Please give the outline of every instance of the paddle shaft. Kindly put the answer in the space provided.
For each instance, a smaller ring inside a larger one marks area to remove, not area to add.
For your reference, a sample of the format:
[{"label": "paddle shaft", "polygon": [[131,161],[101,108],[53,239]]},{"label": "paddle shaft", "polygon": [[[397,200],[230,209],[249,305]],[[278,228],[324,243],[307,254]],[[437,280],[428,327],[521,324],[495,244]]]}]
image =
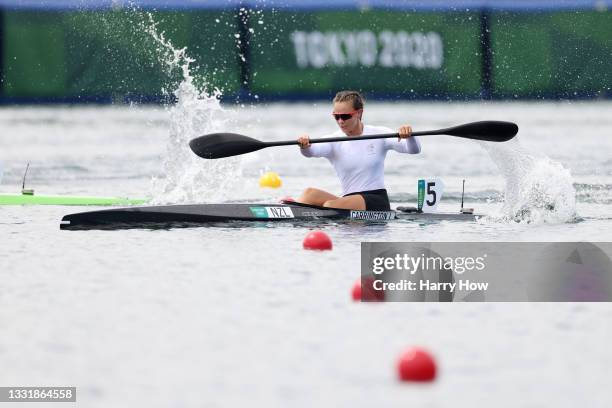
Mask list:
[{"label": "paddle shaft", "polygon": [[[390,133],[388,134],[379,134],[359,136],[344,136],[340,137],[326,138],[311,139],[308,141],[312,144],[317,143],[338,142],[360,140],[376,139],[387,138],[398,138],[400,133]],[[283,141],[279,142],[264,142],[266,145],[266,147],[279,146],[296,145],[300,144],[296,141]],[[439,134],[440,131],[420,131],[416,132],[412,132],[411,136],[421,136]]]}]

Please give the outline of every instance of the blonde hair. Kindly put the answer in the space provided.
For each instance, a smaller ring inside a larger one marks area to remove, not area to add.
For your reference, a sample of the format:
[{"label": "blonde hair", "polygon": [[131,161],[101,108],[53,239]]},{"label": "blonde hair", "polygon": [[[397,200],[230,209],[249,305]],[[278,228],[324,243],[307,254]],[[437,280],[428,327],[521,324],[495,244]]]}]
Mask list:
[{"label": "blonde hair", "polygon": [[332,102],[348,102],[348,101],[352,102],[353,109],[358,110],[363,109],[364,104],[366,99],[357,91],[348,90],[344,90],[337,93],[334,98]]}]

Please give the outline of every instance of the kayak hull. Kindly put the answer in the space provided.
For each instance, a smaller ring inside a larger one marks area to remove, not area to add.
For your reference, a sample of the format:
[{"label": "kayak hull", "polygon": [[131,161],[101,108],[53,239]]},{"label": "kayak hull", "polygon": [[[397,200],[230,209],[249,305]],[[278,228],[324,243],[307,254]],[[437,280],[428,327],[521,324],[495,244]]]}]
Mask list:
[{"label": "kayak hull", "polygon": [[473,214],[429,213],[394,211],[358,211],[320,207],[301,204],[239,204],[203,204],[133,207],[94,211],[71,214],[64,216],[59,228],[69,230],[99,229],[154,228],[167,228],[210,225],[221,223],[236,222],[304,222],[326,220],[353,220],[377,222],[395,220],[404,220],[421,222],[452,221],[475,221],[478,216]]}]

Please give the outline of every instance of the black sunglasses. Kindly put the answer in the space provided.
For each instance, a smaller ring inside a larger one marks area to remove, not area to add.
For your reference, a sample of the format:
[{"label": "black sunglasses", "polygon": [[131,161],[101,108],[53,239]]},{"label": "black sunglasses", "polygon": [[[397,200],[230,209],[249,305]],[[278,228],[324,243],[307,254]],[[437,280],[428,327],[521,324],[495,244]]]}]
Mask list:
[{"label": "black sunglasses", "polygon": [[359,112],[359,110],[355,110],[355,111],[348,113],[338,114],[340,113],[332,113],[332,115],[335,119],[337,122],[340,118],[341,119],[344,121],[346,121],[350,119],[355,113]]}]

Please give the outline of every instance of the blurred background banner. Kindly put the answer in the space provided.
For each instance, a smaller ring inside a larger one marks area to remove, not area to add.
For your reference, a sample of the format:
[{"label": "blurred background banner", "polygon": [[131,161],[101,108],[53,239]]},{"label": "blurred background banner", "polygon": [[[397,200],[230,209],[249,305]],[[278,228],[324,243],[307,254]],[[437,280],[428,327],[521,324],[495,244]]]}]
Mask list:
[{"label": "blurred background banner", "polygon": [[[147,15],[136,11],[114,10],[86,11],[26,11],[6,10],[4,14],[3,96],[10,100],[31,99],[103,100],[161,98],[164,89],[175,89],[172,83],[178,79],[179,72],[166,72],[163,52],[146,31],[151,26]],[[206,80],[211,87],[223,87],[226,92],[232,93],[238,90],[239,65],[236,56],[234,34],[236,30],[233,13],[221,10],[213,12],[196,10],[192,12],[168,11],[153,13],[153,20],[159,23],[156,31],[163,32],[176,45],[187,48],[189,56],[197,61],[198,67],[193,67],[195,76]],[[218,25],[215,20],[230,22]]]},{"label": "blurred background banner", "polygon": [[461,97],[478,97],[481,85],[480,38],[479,16],[477,12],[458,12],[422,13],[380,10],[359,11],[335,11],[299,12],[286,11],[274,13],[268,20],[268,30],[255,32],[251,44],[251,69],[256,75],[250,80],[253,92],[268,95],[279,95],[295,93],[302,95],[320,95],[335,89],[358,88],[375,93],[391,96],[434,98]]},{"label": "blurred background banner", "polygon": [[186,48],[192,74],[209,92],[219,88],[225,98],[296,100],[326,98],[343,88],[358,88],[374,99],[437,99],[441,100],[543,98],[603,98],[612,96],[612,0],[536,1],[389,1],[362,0],[318,1],[184,1],[0,0],[0,99],[3,103],[114,101],[166,101],[182,73],[168,71],[164,55],[150,33],[162,33],[176,48]]}]

